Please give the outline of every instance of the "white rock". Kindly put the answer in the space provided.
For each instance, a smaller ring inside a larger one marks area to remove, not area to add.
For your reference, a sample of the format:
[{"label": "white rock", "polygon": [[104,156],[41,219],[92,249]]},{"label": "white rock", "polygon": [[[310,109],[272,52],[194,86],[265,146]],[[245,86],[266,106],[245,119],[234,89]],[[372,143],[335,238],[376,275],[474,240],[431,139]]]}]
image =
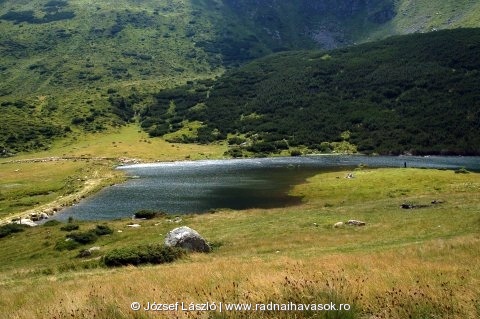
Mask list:
[{"label": "white rock", "polygon": [[128,227],[137,228],[142,226],[138,224],[131,224],[126,226]]}]

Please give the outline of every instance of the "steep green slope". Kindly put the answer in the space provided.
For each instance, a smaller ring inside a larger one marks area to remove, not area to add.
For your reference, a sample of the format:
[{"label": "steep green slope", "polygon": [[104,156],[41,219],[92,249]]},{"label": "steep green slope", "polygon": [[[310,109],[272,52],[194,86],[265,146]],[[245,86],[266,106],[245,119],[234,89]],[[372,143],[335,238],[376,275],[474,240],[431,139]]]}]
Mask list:
[{"label": "steep green slope", "polygon": [[145,106],[144,95],[191,80],[216,77],[225,70],[277,51],[322,48],[329,49],[384,37],[393,34],[466,26],[479,26],[480,6],[476,1],[466,0],[462,1],[444,0],[432,2],[425,1],[393,0],[318,0],[266,1],[246,0],[108,0],[97,2],[82,0],[2,0],[0,8],[0,111],[7,116],[0,117],[0,152],[6,154],[46,147],[51,139],[70,132],[102,131],[130,120],[136,112]]},{"label": "steep green slope", "polygon": [[[192,78],[211,76],[222,70],[218,57],[208,55],[194,45],[196,41],[211,37],[205,32],[191,33],[197,30],[205,30],[212,27],[208,19],[195,19],[195,11],[188,1],[104,1],[97,3],[81,0],[55,1],[3,1],[0,11],[0,111],[9,115],[0,117],[0,148],[5,155],[46,145],[53,136],[42,136],[41,129],[42,124],[55,126],[56,130],[87,131],[99,131],[121,124],[132,117],[133,109],[126,113],[111,106],[108,98],[119,99],[116,95],[149,92]],[[40,125],[28,126],[31,132],[30,137],[25,137],[24,126],[30,120]],[[33,136],[39,141],[31,142]]]},{"label": "steep green slope", "polygon": [[394,18],[387,22],[377,31],[372,32],[369,36],[362,40],[369,40],[381,38],[388,34],[390,35],[397,34],[407,34],[417,32],[427,32],[444,29],[448,29],[464,27],[480,27],[480,3],[475,0],[438,0],[434,1],[424,0],[402,0],[396,1],[395,8],[396,14]]},{"label": "steep green slope", "polygon": [[480,29],[460,29],[397,37],[374,43],[333,51],[306,51],[276,54],[253,62],[220,78],[213,86],[205,82],[160,92],[156,103],[142,112],[142,125],[154,136],[177,130],[188,122],[201,121],[204,125],[198,129],[196,136],[183,136],[183,140],[206,142],[225,138],[230,135],[230,144],[236,145],[231,154],[239,156],[246,151],[257,153],[272,153],[302,145],[314,150],[327,151],[336,146],[333,142],[355,144],[360,152],[390,154],[410,153],[419,154],[480,154],[480,59]]}]

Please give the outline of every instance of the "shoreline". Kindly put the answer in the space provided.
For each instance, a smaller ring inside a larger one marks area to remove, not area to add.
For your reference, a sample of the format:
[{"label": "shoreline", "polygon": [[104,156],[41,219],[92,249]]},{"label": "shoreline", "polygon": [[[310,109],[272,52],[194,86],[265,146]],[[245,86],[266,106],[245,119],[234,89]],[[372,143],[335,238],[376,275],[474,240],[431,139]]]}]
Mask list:
[{"label": "shoreline", "polygon": [[[8,224],[20,219],[29,219],[35,222],[47,220],[49,218],[41,218],[41,215],[50,217],[59,213],[64,209],[97,192],[108,186],[124,181],[128,178],[122,168],[141,166],[188,164],[217,161],[231,161],[236,162],[244,160],[278,160],[282,158],[298,158],[289,156],[275,156],[269,157],[227,158],[191,160],[185,159],[181,160],[161,161],[151,161],[143,159],[131,158],[84,157],[53,157],[22,159],[6,161],[0,162],[0,164],[19,163],[34,163],[49,162],[72,161],[87,161],[100,162],[114,164],[114,168],[111,167],[101,172],[97,170],[84,182],[83,186],[77,189],[70,194],[58,197],[50,202],[39,205],[23,211],[11,214],[0,218],[0,225]],[[381,156],[370,156],[363,154],[309,154],[299,157],[318,157],[353,156],[358,156],[368,158],[383,157]],[[431,156],[404,156],[391,156],[404,159],[413,158],[427,158]],[[447,156],[452,158],[457,156]]]},{"label": "shoreline", "polygon": [[[69,207],[87,197],[96,193],[106,187],[113,185],[126,179],[125,175],[119,170],[113,168],[100,173],[97,169],[84,183],[83,186],[77,189],[70,194],[58,197],[52,201],[48,202],[20,212],[9,214],[11,215],[0,218],[0,225],[10,224],[16,220],[26,220],[28,219],[35,223],[41,220],[47,220],[51,217],[59,213],[65,208]],[[45,158],[43,159],[31,159],[12,161],[10,162],[19,163],[17,162],[26,163],[34,162],[57,161],[78,160],[78,158],[73,159],[59,158]],[[113,159],[102,159],[98,158],[97,161],[110,161]],[[41,218],[39,217],[45,214],[49,217],[47,218]],[[90,158],[83,158],[83,160],[93,160]],[[38,220],[33,220],[35,216],[39,218]]]}]

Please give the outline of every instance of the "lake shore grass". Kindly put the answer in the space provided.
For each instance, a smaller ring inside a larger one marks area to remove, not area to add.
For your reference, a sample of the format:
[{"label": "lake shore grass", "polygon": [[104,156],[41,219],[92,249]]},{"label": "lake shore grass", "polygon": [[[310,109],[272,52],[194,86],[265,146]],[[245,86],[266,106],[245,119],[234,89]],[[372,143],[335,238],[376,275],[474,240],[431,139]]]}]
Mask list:
[{"label": "lake shore grass", "polygon": [[[290,190],[292,195],[303,196],[303,203],[293,207],[236,211],[221,210],[210,214],[180,216],[181,221],[170,216],[136,222],[142,227],[130,228],[128,219],[105,222],[115,231],[110,235],[101,237],[94,245],[101,249],[91,258],[77,258],[79,250],[93,246],[89,245],[70,250],[55,250],[56,244],[65,240],[66,232],[59,229],[62,225],[36,227],[1,239],[0,252],[0,308],[7,318],[243,318],[473,318],[480,314],[480,271],[477,266],[480,261],[479,242],[480,174],[456,174],[452,171],[417,169],[364,169],[355,171],[353,180],[344,178],[349,171],[329,172],[317,175]],[[161,242],[168,231],[183,224],[194,228],[213,244],[214,250],[209,254],[193,254],[172,264],[108,269],[101,264],[101,256],[113,249],[135,245]],[[352,308],[348,313],[308,312],[202,312],[133,312],[129,305],[135,301],[145,305],[149,302],[166,303],[184,302],[277,303],[349,303]],[[334,222],[356,219],[367,222],[365,227],[346,226],[333,228]],[[93,228],[99,222],[76,222],[82,231]],[[419,208],[407,210],[399,207],[406,202],[417,204]]]},{"label": "lake shore grass", "polygon": [[45,160],[6,163],[0,164],[0,173],[2,177],[0,184],[1,193],[2,197],[0,201],[0,225],[7,223],[16,218],[28,218],[32,214],[46,213],[51,215],[59,211],[63,208],[71,205],[107,186],[120,182],[124,179],[122,173],[114,170],[114,162],[110,160],[91,161],[87,159],[83,160],[57,160],[43,159]]},{"label": "lake shore grass", "polygon": [[221,144],[205,145],[169,143],[159,138],[152,139],[134,124],[111,130],[107,133],[92,133],[56,141],[50,150],[33,153],[20,154],[16,156],[0,159],[0,225],[9,222],[13,219],[23,217],[28,217],[31,213],[50,212],[69,206],[105,187],[124,180],[122,173],[113,169],[120,164],[128,163],[163,161],[214,159],[221,158],[227,146]]}]

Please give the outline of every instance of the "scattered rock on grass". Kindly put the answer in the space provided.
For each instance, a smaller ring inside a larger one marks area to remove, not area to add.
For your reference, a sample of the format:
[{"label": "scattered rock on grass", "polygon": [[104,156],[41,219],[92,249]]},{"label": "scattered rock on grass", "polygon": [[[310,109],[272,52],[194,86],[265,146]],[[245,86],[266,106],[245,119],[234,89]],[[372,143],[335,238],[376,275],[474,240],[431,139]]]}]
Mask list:
[{"label": "scattered rock on grass", "polygon": [[142,226],[138,224],[130,224],[128,225],[127,226],[127,227],[136,228],[138,228]]},{"label": "scattered rock on grass", "polygon": [[97,246],[95,246],[88,249],[85,249],[80,251],[77,257],[82,258],[88,257],[92,256],[92,255],[95,251],[99,251],[101,248]]},{"label": "scattered rock on grass", "polygon": [[334,224],[333,227],[336,228],[340,228],[344,226],[344,222],[338,222]]},{"label": "scattered rock on grass", "polygon": [[357,220],[350,220],[346,223],[349,225],[354,226],[365,226],[366,224],[365,222]]},{"label": "scattered rock on grass", "polygon": [[211,248],[208,244],[206,240],[196,231],[186,226],[182,226],[174,229],[167,234],[165,238],[165,245],[171,247],[177,247],[185,249],[190,251],[201,252],[210,252]]},{"label": "scattered rock on grass", "polygon": [[175,219],[169,219],[168,221],[171,223],[178,223],[182,222],[182,218],[178,217],[173,218]]}]

